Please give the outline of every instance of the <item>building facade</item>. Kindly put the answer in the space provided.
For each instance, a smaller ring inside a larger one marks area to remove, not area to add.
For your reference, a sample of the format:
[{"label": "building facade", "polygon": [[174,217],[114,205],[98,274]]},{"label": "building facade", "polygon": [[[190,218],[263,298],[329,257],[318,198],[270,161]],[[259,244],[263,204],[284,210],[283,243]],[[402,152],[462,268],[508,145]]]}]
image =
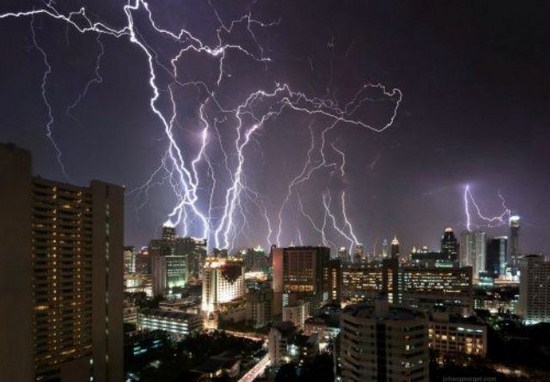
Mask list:
[{"label": "building facade", "polygon": [[461,233],[460,242],[460,266],[463,267],[468,266],[472,267],[474,280],[479,278],[479,273],[485,272],[486,258],[486,233],[481,231],[471,231],[467,230]]},{"label": "building facade", "polygon": [[204,270],[202,293],[202,311],[208,314],[214,312],[219,304],[223,304],[244,296],[246,292],[243,263],[242,260],[230,258],[207,258],[205,263]]},{"label": "building facade", "polygon": [[0,289],[4,297],[0,303],[2,319],[0,334],[2,341],[0,368],[0,380],[12,381],[49,380],[71,381],[75,380],[118,381],[123,380],[123,224],[124,188],[93,180],[88,188],[32,177],[30,153],[10,145],[0,145],[0,234],[3,238],[0,256]]},{"label": "building facade", "polygon": [[387,300],[379,298],[374,305],[367,304],[349,305],[341,313],[341,353],[342,377],[343,381],[353,381],[357,382],[370,381],[429,381],[428,318],[420,312],[410,309],[395,307],[389,307]]},{"label": "building facade", "polygon": [[527,323],[550,322],[550,261],[545,257],[538,255],[527,255],[519,259],[520,281],[520,285],[519,298],[517,306],[516,313],[522,316]]}]

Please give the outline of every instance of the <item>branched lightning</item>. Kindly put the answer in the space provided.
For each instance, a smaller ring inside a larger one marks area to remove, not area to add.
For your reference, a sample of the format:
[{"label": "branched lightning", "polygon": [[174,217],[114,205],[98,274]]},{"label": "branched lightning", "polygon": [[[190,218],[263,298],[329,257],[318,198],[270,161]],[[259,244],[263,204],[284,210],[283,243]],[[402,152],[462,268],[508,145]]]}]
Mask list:
[{"label": "branched lightning", "polygon": [[[347,104],[340,106],[333,100],[311,97],[285,83],[275,83],[267,88],[259,88],[243,96],[236,95],[231,106],[224,103],[217,96],[231,75],[226,69],[230,58],[227,52],[233,52],[252,62],[268,65],[271,61],[255,32],[258,28],[276,27],[280,21],[265,23],[254,18],[251,12],[235,20],[224,22],[215,8],[210,4],[219,26],[216,30],[217,41],[211,47],[185,28],[175,31],[163,28],[156,20],[146,0],[130,0],[121,8],[127,22],[117,29],[93,18],[84,7],[68,13],[59,12],[52,1],[39,9],[0,14],[0,20],[11,18],[31,18],[31,30],[34,45],[41,55],[46,68],[41,83],[42,96],[48,112],[46,134],[54,148],[63,174],[68,178],[62,160],[62,153],[53,137],[52,128],[54,121],[53,106],[47,96],[48,78],[53,72],[47,54],[38,43],[34,23],[35,17],[48,17],[81,34],[94,34],[101,49],[96,59],[94,75],[75,99],[66,109],[66,115],[72,115],[93,84],[103,83],[99,65],[105,53],[103,36],[126,40],[142,54],[147,66],[144,76],[151,92],[148,104],[152,114],[157,117],[165,137],[166,150],[158,166],[145,183],[132,191],[140,200],[137,211],[147,202],[150,187],[161,184],[167,185],[173,194],[175,201],[165,223],[181,227],[183,234],[207,238],[210,246],[231,250],[239,235],[247,236],[250,225],[246,219],[254,212],[247,207],[253,205],[266,224],[268,245],[274,236],[277,244],[282,244],[286,210],[290,203],[297,203],[300,212],[320,235],[323,245],[335,246],[326,235],[327,220],[331,220],[333,228],[353,246],[359,242],[346,211],[347,195],[343,190],[340,197],[343,225],[339,225],[335,215],[331,210],[331,191],[322,194],[323,225],[318,226],[310,214],[305,212],[299,189],[318,172],[331,169],[331,175],[345,176],[346,157],[344,151],[328,140],[328,135],[333,129],[344,126],[361,128],[380,133],[394,124],[402,98],[402,92],[398,88],[390,89],[379,83],[363,85]],[[290,179],[281,206],[268,208],[263,196],[251,186],[247,178],[247,169],[251,154],[250,144],[257,141],[268,123],[286,113],[302,113],[313,118],[310,127],[310,144],[302,169]],[[196,89],[197,121],[188,123],[187,128],[198,136],[199,143],[189,150],[184,146],[178,131],[181,103],[178,92],[188,88]],[[196,80],[181,66],[189,54],[200,55],[216,61],[217,69],[213,81]],[[355,116],[363,104],[375,100],[392,101],[392,110],[386,121],[377,127]],[[171,55],[154,47],[138,29],[137,22],[146,22],[146,27],[174,49]],[[226,37],[243,27],[254,48],[226,41]],[[468,188],[465,192],[465,203],[470,198],[481,218],[485,221]],[[303,244],[302,232],[298,230],[298,241]],[[278,222],[273,224],[272,214]]]},{"label": "branched lightning", "polygon": [[[490,216],[486,216],[475,199],[469,185],[466,185],[464,189],[463,197],[466,220],[466,226],[467,230],[471,230],[472,225],[474,225],[478,228],[483,227],[491,228],[505,225],[509,223],[510,218],[512,215],[512,210],[506,206],[506,202],[500,191],[498,193],[498,197],[500,198],[503,211],[500,215]],[[471,211],[473,209],[475,219],[481,222],[478,224],[474,224],[473,221]]]}]

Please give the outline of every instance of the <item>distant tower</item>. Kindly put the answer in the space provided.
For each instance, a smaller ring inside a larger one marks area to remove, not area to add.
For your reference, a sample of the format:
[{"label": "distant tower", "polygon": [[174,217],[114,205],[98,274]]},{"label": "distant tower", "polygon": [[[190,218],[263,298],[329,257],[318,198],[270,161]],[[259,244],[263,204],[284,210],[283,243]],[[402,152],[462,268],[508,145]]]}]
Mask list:
[{"label": "distant tower", "polygon": [[176,237],[176,229],[174,226],[168,225],[164,225],[162,228],[162,240],[169,241],[175,241]]},{"label": "distant tower", "polygon": [[389,249],[388,240],[386,239],[383,240],[382,249],[382,258],[387,258],[388,256],[388,251]]},{"label": "distant tower", "polygon": [[507,237],[503,236],[488,240],[487,244],[486,259],[486,272],[490,274],[491,276],[496,278],[500,276],[504,276],[506,273],[506,263],[507,241],[508,241]]},{"label": "distant tower", "polygon": [[486,263],[486,233],[481,231],[471,231],[467,230],[462,232],[460,238],[460,267],[469,266],[473,266],[473,277],[478,278],[480,272],[485,272]]},{"label": "distant tower", "polygon": [[510,244],[509,260],[511,271],[513,276],[517,276],[518,266],[519,264],[518,259],[520,254],[519,243],[520,219],[519,215],[514,215],[509,218],[510,232]]},{"label": "distant tower", "polygon": [[395,234],[394,238],[391,243],[391,257],[393,258],[399,256],[399,251],[400,253],[399,246],[399,242]]},{"label": "distant tower", "polygon": [[458,242],[455,236],[452,228],[448,227],[444,231],[444,235],[442,236],[441,243],[441,251],[443,255],[445,255],[446,259],[452,261],[458,261]]},{"label": "distant tower", "polygon": [[363,245],[360,243],[356,243],[354,251],[354,262],[360,263],[363,259],[364,251]]}]

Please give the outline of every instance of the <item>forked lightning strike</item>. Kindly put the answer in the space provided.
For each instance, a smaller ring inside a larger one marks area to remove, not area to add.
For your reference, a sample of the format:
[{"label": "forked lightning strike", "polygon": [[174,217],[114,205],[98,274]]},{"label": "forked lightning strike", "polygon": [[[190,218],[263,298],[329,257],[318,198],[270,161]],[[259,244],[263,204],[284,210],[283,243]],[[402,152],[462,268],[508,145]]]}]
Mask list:
[{"label": "forked lightning strike", "polygon": [[[402,98],[402,92],[396,88],[389,90],[382,84],[364,84],[342,108],[334,101],[308,96],[285,83],[275,83],[269,88],[259,88],[244,96],[231,107],[223,104],[217,97],[217,93],[226,86],[228,52],[233,51],[252,61],[267,65],[271,62],[255,33],[258,28],[276,27],[280,21],[265,23],[254,19],[251,12],[229,23],[224,23],[216,9],[210,3],[219,26],[216,30],[217,42],[213,47],[203,42],[190,31],[183,28],[176,32],[161,27],[156,21],[147,1],[131,0],[121,10],[125,17],[125,25],[117,29],[92,18],[85,8],[64,14],[56,9],[54,1],[47,3],[42,8],[0,14],[0,19],[17,18],[31,18],[31,29],[34,45],[42,57],[45,67],[41,87],[44,104],[47,108],[46,134],[54,148],[63,174],[68,178],[62,160],[62,153],[53,136],[54,117],[53,106],[47,97],[48,79],[52,71],[46,52],[39,46],[33,22],[36,17],[45,17],[64,23],[69,28],[81,34],[96,34],[101,50],[96,59],[94,76],[71,104],[66,106],[66,115],[72,115],[93,84],[101,84],[103,80],[99,70],[105,52],[103,36],[126,40],[143,54],[149,71],[144,74],[150,88],[149,108],[161,123],[166,140],[166,150],[157,168],[144,184],[131,193],[144,198],[138,209],[146,201],[150,186],[168,183],[176,201],[165,223],[181,227],[183,234],[207,238],[210,247],[231,250],[238,235],[249,229],[246,217],[253,213],[248,207],[249,203],[266,222],[266,245],[271,242],[273,233],[278,246],[282,244],[285,210],[292,199],[298,204],[300,213],[309,221],[324,245],[335,246],[327,237],[325,230],[329,217],[335,230],[353,246],[358,240],[346,210],[347,196],[345,190],[341,194],[341,214],[345,223],[340,227],[332,210],[330,191],[322,195],[323,226],[319,227],[305,210],[299,192],[300,186],[309,181],[315,173],[327,168],[341,177],[345,176],[345,152],[327,140],[327,133],[340,125],[354,126],[380,133],[394,124]],[[292,177],[280,207],[272,206],[268,209],[262,195],[248,185],[246,164],[250,155],[250,144],[258,139],[258,134],[268,122],[286,112],[306,113],[314,122],[327,126],[317,130],[310,124],[311,144],[301,171]],[[188,153],[175,132],[181,104],[176,91],[187,87],[195,87],[201,94],[196,111],[199,118],[198,126],[192,126],[200,136],[200,143]],[[196,79],[181,80],[180,64],[190,53],[201,55],[217,60],[217,72],[212,83]],[[393,106],[389,118],[380,126],[375,126],[353,116],[364,103],[379,99],[390,100]],[[146,16],[147,27],[176,47],[174,56],[164,57],[157,52],[164,51],[150,46],[136,26],[137,14]],[[244,28],[254,47],[252,51],[239,44],[225,42],[224,35],[230,35],[239,27]],[[225,135],[219,127],[231,124],[232,140],[227,144]],[[480,216],[480,211],[467,188],[465,202],[470,198]],[[340,160],[328,160],[328,147]],[[214,163],[211,153],[218,153],[222,163]],[[169,78],[168,84],[163,82],[160,72]],[[298,241],[304,243],[302,232],[298,231]],[[274,230],[271,216],[278,220]],[[372,98],[373,91],[378,94],[377,99]]]}]

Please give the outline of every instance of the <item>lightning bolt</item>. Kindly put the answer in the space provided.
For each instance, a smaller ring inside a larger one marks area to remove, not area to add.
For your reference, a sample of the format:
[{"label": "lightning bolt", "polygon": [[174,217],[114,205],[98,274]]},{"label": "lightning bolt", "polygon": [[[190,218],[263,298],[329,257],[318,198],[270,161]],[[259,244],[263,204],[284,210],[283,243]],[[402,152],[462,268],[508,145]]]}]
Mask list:
[{"label": "lightning bolt", "polygon": [[[358,241],[346,211],[346,192],[341,193],[341,207],[345,225],[340,226],[331,210],[331,192],[322,195],[324,213],[323,224],[320,228],[304,209],[298,191],[313,175],[322,170],[330,169],[345,177],[345,153],[332,142],[327,143],[327,134],[337,127],[343,126],[360,128],[379,133],[393,125],[402,99],[402,91],[396,88],[390,89],[379,83],[363,85],[347,104],[340,106],[336,101],[309,96],[285,83],[275,83],[231,100],[231,106],[219,99],[218,94],[231,76],[227,69],[230,51],[261,65],[268,65],[271,61],[254,31],[258,29],[278,26],[281,20],[265,23],[254,18],[251,12],[226,24],[213,5],[209,2],[219,25],[216,31],[216,43],[209,45],[184,28],[174,31],[163,28],[156,21],[146,0],[131,0],[121,7],[125,18],[125,25],[115,28],[95,19],[83,8],[65,14],[57,10],[54,2],[46,3],[42,8],[0,14],[0,20],[11,18],[31,18],[31,30],[34,45],[42,57],[45,67],[41,85],[43,101],[47,109],[46,135],[55,149],[58,162],[64,175],[68,178],[62,160],[62,153],[53,136],[54,112],[48,97],[48,80],[53,71],[47,55],[38,42],[34,26],[34,17],[46,17],[59,22],[81,34],[95,34],[100,50],[95,62],[94,75],[66,110],[66,115],[72,115],[93,84],[101,84],[100,64],[105,53],[103,36],[126,40],[142,54],[147,66],[145,76],[151,93],[148,104],[152,114],[156,116],[166,139],[166,148],[159,166],[143,184],[130,192],[141,200],[136,211],[143,207],[153,186],[168,185],[176,201],[165,223],[180,227],[184,234],[207,238],[209,245],[221,249],[231,250],[238,235],[246,235],[250,227],[247,218],[253,212],[246,206],[251,202],[266,222],[268,243],[275,233],[277,243],[281,242],[285,209],[292,200],[297,201],[301,213],[321,236],[322,244],[333,246],[325,231],[329,219],[337,232],[350,242],[350,250]],[[268,123],[285,113],[302,113],[324,125],[319,135],[315,134],[316,129],[310,124],[311,144],[300,172],[291,179],[282,203],[276,210],[277,228],[273,228],[265,199],[248,183],[247,168],[254,143],[259,144],[260,133]],[[176,92],[193,88],[196,96],[198,122],[186,122],[186,128],[198,135],[198,144],[191,150],[183,148],[178,111],[181,106]],[[194,79],[182,66],[182,62],[193,53],[217,61],[217,73],[212,81]],[[354,116],[363,104],[375,100],[391,101],[393,106],[388,119],[378,127]],[[169,43],[175,51],[166,58],[166,50],[157,49],[147,41],[136,22],[138,16],[150,31]],[[226,41],[239,28],[243,28],[251,42],[251,47]],[[337,162],[329,160],[328,146],[340,158]],[[302,243],[302,233],[298,230],[298,240]]]},{"label": "lightning bolt", "polygon": [[475,218],[483,222],[480,224],[476,224],[476,227],[483,227],[492,228],[507,225],[512,214],[512,210],[506,206],[506,202],[499,189],[498,196],[500,198],[503,211],[500,215],[490,216],[485,215],[473,195],[470,185],[466,185],[464,189],[463,197],[466,220],[466,226],[467,230],[471,230],[472,222],[472,216],[471,211],[473,210]]}]

